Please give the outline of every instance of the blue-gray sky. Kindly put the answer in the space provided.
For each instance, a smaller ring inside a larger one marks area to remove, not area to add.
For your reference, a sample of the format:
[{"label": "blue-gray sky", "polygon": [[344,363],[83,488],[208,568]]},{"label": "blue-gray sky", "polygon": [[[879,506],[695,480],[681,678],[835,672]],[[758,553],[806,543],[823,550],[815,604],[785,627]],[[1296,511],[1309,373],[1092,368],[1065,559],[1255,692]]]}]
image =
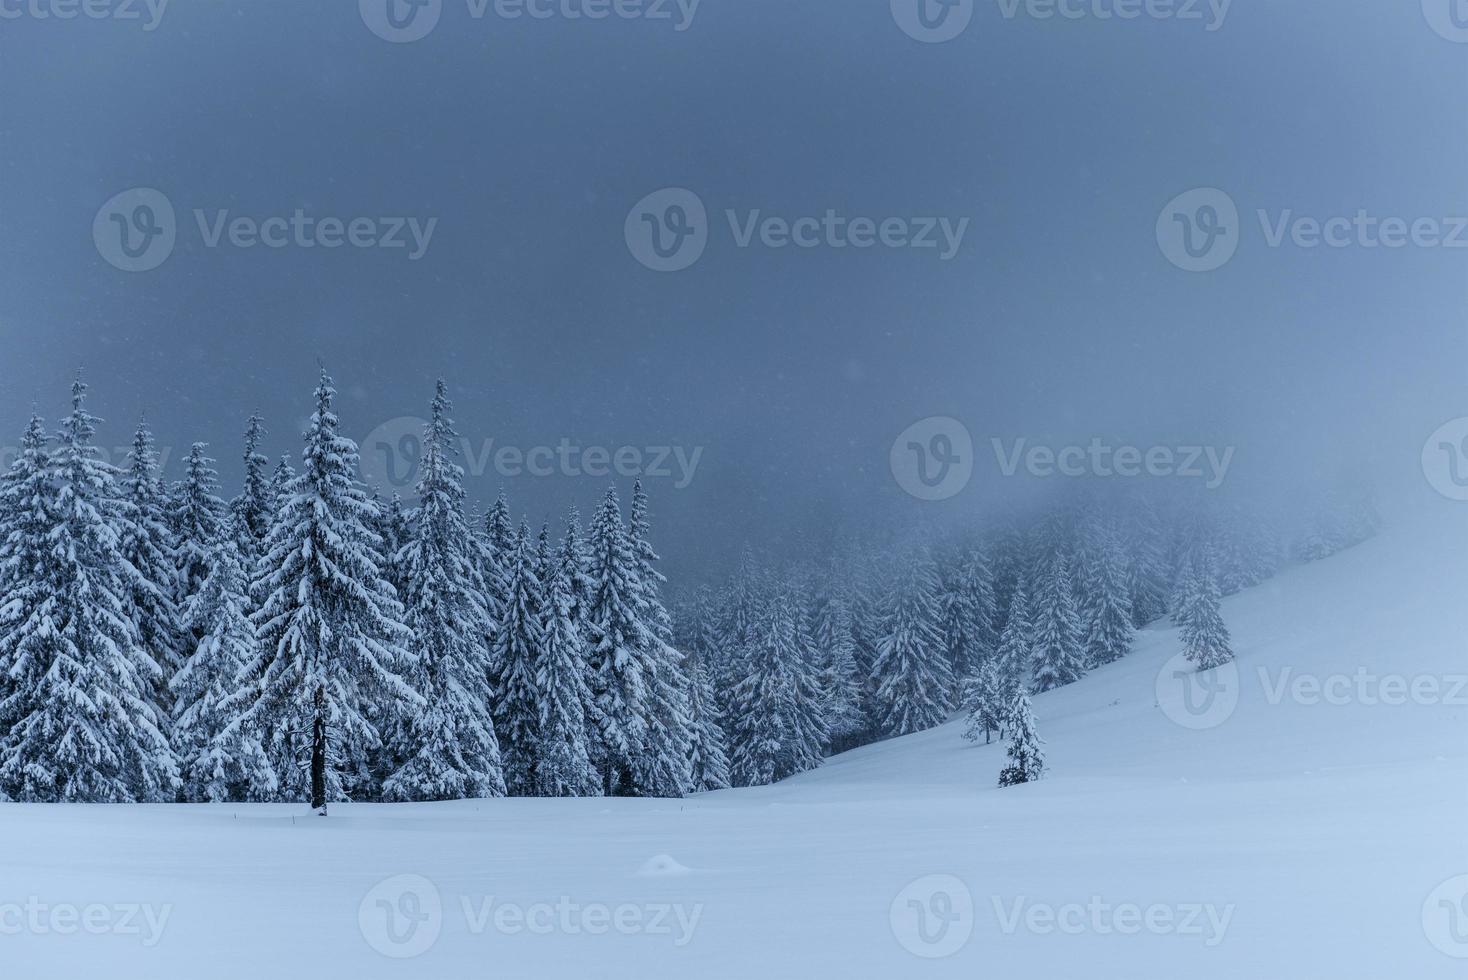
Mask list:
[{"label": "blue-gray sky", "polygon": [[[121,445],[145,410],[165,447],[208,439],[233,493],[244,417],[257,409],[268,419],[271,454],[295,450],[320,357],[338,380],[344,428],[357,439],[398,417],[424,415],[436,375],[450,380],[460,429],[476,444],[703,447],[691,484],[651,478],[661,546],[675,572],[719,565],[747,538],[802,548],[811,527],[976,510],[1004,489],[988,441],[1235,444],[1235,472],[1284,476],[1288,463],[1364,457],[1391,479],[1415,471],[1427,433],[1463,411],[1468,362],[1468,247],[1366,248],[1354,229],[1345,248],[1271,245],[1257,215],[1438,219],[1468,214],[1468,30],[1454,40],[1449,4],[1344,0],[1326,5],[1237,0],[1226,8],[1177,3],[1202,19],[1102,18],[1119,0],[1071,2],[1076,19],[976,0],[967,30],[942,44],[904,34],[888,0],[701,0],[691,22],[670,2],[671,19],[570,19],[581,0],[556,0],[547,19],[473,16],[469,0],[443,0],[436,27],[420,40],[394,44],[374,34],[355,0],[172,0],[152,31],[143,20],[42,18],[59,0],[0,0],[0,427],[17,436],[33,406],[54,422],[75,368],[84,366],[108,445]],[[724,213],[969,220],[958,250],[739,247]],[[438,221],[421,259],[402,249],[208,246],[193,212],[207,217],[409,218]],[[963,421],[981,457],[971,486],[942,504],[913,500],[893,480],[887,451],[908,425],[938,414]],[[630,209],[660,188],[688,188],[707,206],[709,245],[692,268],[660,274],[641,265],[623,236]],[[1159,248],[1157,221],[1167,203],[1192,188],[1221,188],[1241,212],[1237,255],[1214,272],[1183,271]],[[177,211],[176,247],[155,270],[124,272],[101,255],[92,228],[105,201],[135,187],[159,190]],[[481,500],[505,483],[517,512],[555,520],[573,500],[588,511],[607,481],[596,477],[501,477],[491,470],[470,485]]]}]

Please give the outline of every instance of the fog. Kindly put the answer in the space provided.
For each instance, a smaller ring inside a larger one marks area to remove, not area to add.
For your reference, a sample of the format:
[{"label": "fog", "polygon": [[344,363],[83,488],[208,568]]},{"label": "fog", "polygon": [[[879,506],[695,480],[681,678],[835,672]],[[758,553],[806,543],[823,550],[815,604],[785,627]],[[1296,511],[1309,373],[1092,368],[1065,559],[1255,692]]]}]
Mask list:
[{"label": "fog", "polygon": [[[383,492],[412,489],[396,447],[407,447],[442,375],[471,455],[469,497],[487,505],[503,486],[517,515],[558,524],[572,503],[588,511],[610,481],[644,475],[669,575],[697,579],[727,570],[744,544],[797,557],[843,533],[971,520],[1079,479],[1179,480],[1213,491],[1255,487],[1286,498],[1345,469],[1367,472],[1388,502],[1435,498],[1423,471],[1424,442],[1464,409],[1468,135],[1462,110],[1468,51],[1412,2],[1178,4],[1178,17],[1103,18],[1117,4],[1064,4],[1076,17],[979,2],[962,34],[938,44],[880,0],[703,0],[589,20],[581,3],[537,5],[543,19],[443,0],[431,31],[411,42],[346,1],[134,5],[140,20],[37,17],[29,1],[0,3],[0,441],[14,446],[33,409],[55,424],[82,369],[106,446],[124,446],[145,413],[176,477],[189,443],[208,440],[230,495],[238,489],[241,432],[252,411],[266,417],[269,454],[296,453],[321,364],[342,390],[338,411]],[[127,256],[115,233],[163,232],[160,196],[172,209],[171,250]],[[1168,449],[1128,477],[1115,464],[1155,449]]]}]

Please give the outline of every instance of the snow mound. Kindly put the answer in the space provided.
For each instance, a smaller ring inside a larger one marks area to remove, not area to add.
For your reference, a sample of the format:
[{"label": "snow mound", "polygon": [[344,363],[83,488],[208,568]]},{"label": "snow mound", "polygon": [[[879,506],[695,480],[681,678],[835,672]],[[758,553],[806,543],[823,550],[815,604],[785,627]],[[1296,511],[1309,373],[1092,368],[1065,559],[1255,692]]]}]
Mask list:
[{"label": "snow mound", "polygon": [[690,874],[694,870],[684,865],[668,854],[658,854],[645,862],[637,872],[637,877],[678,877]]}]

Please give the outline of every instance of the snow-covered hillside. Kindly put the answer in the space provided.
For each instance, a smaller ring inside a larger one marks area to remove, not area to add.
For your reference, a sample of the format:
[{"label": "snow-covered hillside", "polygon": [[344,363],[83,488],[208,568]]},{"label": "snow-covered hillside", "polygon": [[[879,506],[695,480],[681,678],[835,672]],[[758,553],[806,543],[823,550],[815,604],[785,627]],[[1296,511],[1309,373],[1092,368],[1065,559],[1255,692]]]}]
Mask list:
[{"label": "snow-covered hillside", "polygon": [[1184,690],[1167,663],[1178,651],[1176,632],[1162,624],[1140,634],[1132,656],[1034,701],[1051,773],[1039,784],[996,790],[1004,748],[964,743],[961,722],[843,754],[819,769],[771,787],[725,791],[680,801],[510,799],[430,805],[343,805],[321,820],[301,806],[0,806],[0,966],[7,977],[68,977],[716,977],[1291,978],[1459,977],[1468,953],[1468,877],[1468,790],[1468,689],[1452,678],[1468,674],[1463,607],[1468,585],[1463,516],[1447,509],[1439,520],[1398,523],[1376,539],[1321,563],[1290,568],[1264,586],[1224,601],[1239,671],[1208,690]]}]

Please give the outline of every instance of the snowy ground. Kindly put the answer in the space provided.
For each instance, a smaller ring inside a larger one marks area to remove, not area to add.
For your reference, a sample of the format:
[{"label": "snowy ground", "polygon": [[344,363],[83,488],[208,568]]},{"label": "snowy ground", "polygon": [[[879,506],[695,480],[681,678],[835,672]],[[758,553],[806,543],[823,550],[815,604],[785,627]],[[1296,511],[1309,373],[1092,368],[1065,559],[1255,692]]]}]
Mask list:
[{"label": "snowy ground", "polygon": [[[295,806],[0,807],[0,971],[13,978],[336,977],[718,977],[1291,978],[1463,977],[1468,949],[1468,877],[1468,790],[1468,693],[1450,679],[1468,672],[1463,608],[1468,582],[1463,516],[1448,510],[1440,521],[1397,526],[1373,542],[1225,601],[1240,677],[1189,709],[1165,665],[1178,646],[1171,629],[1144,632],[1133,656],[1035,704],[1053,773],[1041,785],[995,790],[1003,748],[963,743],[960,723],[846,754],[818,771],[770,788],[724,792],[679,802],[582,800],[339,807],[324,821]],[[1419,685],[1398,705],[1396,678]],[[1275,696],[1281,678],[1307,686]]]}]

